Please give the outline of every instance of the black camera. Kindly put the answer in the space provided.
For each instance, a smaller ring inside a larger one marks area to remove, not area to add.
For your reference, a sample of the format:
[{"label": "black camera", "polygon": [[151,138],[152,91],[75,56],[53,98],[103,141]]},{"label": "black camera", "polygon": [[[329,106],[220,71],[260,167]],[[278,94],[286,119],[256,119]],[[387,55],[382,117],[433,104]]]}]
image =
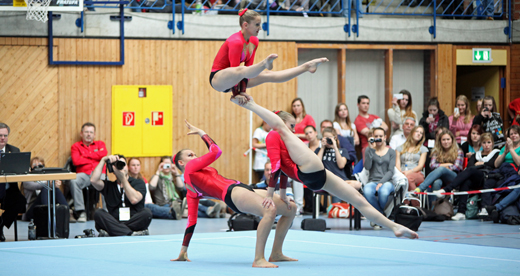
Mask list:
[{"label": "black camera", "polygon": [[75,238],[88,238],[95,237],[95,233],[93,229],[84,229],[83,231],[84,235],[76,235]]},{"label": "black camera", "polygon": [[122,170],[125,166],[126,164],[125,162],[121,160],[117,160],[114,162],[109,162],[111,161],[107,159],[106,161],[106,165],[108,172],[112,173],[114,172],[113,167],[114,165],[118,170]]},{"label": "black camera", "polygon": [[327,144],[332,145],[333,145],[332,139],[328,137],[326,139]]},{"label": "black camera", "polygon": [[382,139],[380,138],[375,139],[373,138],[369,138],[368,141],[370,143],[378,142],[382,142]]}]

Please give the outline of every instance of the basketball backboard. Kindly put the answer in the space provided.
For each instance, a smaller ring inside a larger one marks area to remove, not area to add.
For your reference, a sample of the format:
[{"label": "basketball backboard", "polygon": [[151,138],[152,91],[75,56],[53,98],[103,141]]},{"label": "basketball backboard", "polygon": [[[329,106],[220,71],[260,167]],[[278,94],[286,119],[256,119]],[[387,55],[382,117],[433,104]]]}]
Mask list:
[{"label": "basketball backboard", "polygon": [[[51,0],[51,2],[49,5],[48,11],[58,12],[63,11],[72,11],[81,12],[83,9],[83,0]],[[0,11],[27,11],[27,3],[23,0],[0,0]]]}]

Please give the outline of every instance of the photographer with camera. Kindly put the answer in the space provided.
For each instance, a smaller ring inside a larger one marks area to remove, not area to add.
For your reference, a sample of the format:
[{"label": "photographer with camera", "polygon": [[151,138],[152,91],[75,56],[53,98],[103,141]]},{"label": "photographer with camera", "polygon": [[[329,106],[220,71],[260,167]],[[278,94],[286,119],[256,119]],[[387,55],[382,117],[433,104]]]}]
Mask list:
[{"label": "photographer with camera", "polygon": [[[111,236],[119,236],[130,235],[134,236],[149,235],[148,228],[152,219],[152,212],[144,207],[144,200],[146,193],[146,187],[144,181],[140,179],[136,179],[128,176],[128,169],[125,156],[120,155],[113,155],[103,157],[93,172],[91,178],[91,183],[93,187],[104,195],[108,212],[100,209],[94,213],[95,225],[100,237]],[[102,171],[105,164],[106,164],[107,174],[112,173],[117,177],[117,181],[101,180]]]},{"label": "photographer with camera", "polygon": [[[367,141],[372,145],[366,148],[364,159],[364,166],[367,171],[369,171],[368,183],[364,185],[364,195],[369,203],[382,214],[384,214],[384,210],[390,194],[395,190],[394,185],[391,181],[393,176],[396,160],[396,154],[394,150],[386,146],[386,131],[383,129],[378,127],[373,129],[373,139],[371,136]],[[376,230],[380,230],[382,227],[372,222],[371,225]]]},{"label": "photographer with camera", "polygon": [[495,148],[501,149],[506,143],[506,138],[504,134],[504,127],[502,119],[500,115],[497,110],[495,99],[491,96],[486,96],[483,100],[483,104],[482,109],[479,115],[475,116],[474,120],[472,125],[481,125],[483,132],[491,133],[493,136]]},{"label": "photographer with camera", "polygon": [[[340,147],[340,144],[338,140],[337,133],[335,129],[330,127],[326,127],[322,132],[322,137],[320,148],[316,149],[315,152],[322,161],[325,168],[343,180],[357,190],[361,189],[361,184],[357,181],[353,181],[349,180],[345,172],[344,168],[348,165],[349,161],[349,155],[347,150]],[[341,199],[335,196],[332,196],[332,203],[341,202]]]}]

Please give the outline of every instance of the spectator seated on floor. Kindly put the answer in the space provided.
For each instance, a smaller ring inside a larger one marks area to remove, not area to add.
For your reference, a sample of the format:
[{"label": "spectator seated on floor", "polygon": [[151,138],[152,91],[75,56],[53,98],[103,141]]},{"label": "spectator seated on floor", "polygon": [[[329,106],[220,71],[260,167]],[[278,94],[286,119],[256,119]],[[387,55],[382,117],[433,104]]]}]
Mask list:
[{"label": "spectator seated on floor", "polygon": [[[95,226],[99,233],[99,237],[112,236],[127,236],[131,235],[136,236],[145,235],[149,235],[148,227],[152,219],[152,212],[144,206],[146,191],[146,187],[143,180],[129,177],[128,172],[128,168],[125,157],[120,155],[113,155],[103,157],[92,173],[91,180],[93,187],[104,195],[108,212],[99,208],[94,214]],[[108,171],[112,170],[116,177],[116,181],[101,180],[103,166],[107,161],[111,164],[106,166]]]}]

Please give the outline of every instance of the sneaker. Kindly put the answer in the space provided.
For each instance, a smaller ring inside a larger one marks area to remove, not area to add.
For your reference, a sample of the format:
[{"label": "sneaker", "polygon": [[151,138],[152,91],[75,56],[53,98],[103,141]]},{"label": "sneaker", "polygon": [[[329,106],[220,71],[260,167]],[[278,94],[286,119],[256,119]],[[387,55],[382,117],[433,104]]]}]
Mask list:
[{"label": "sneaker", "polygon": [[447,192],[443,189],[441,189],[439,190],[433,191],[433,193],[437,198],[441,199],[445,197],[446,196],[441,193],[445,193]]},{"label": "sneaker", "polygon": [[77,222],[76,218],[75,218],[72,210],[70,210],[70,215],[69,222],[71,223],[75,223]]},{"label": "sneaker", "polygon": [[172,205],[171,209],[171,213],[173,217],[173,219],[178,220],[182,219],[182,216],[183,212],[181,210],[181,204],[180,204],[177,202],[173,202]]},{"label": "sneaker", "polygon": [[149,235],[149,231],[148,229],[144,229],[146,230],[135,231],[130,235],[132,236],[144,236]]},{"label": "sneaker", "polygon": [[221,208],[220,203],[219,205],[218,203],[213,206],[208,207],[206,211],[206,215],[207,214],[209,218],[215,218],[219,217],[220,212]]},{"label": "sneaker", "polygon": [[77,222],[82,222],[82,223],[87,221],[87,219],[86,212],[82,211],[79,216],[77,220]]},{"label": "sneaker", "polygon": [[458,213],[452,217],[451,220],[457,221],[461,220],[465,220],[466,218],[465,214],[461,213]]},{"label": "sneaker", "polygon": [[381,230],[382,228],[382,227],[372,222],[370,222],[371,228],[372,226],[374,230]]},{"label": "sneaker", "polygon": [[98,237],[108,237],[110,236],[107,231],[106,231],[102,229],[100,229],[99,232]]},{"label": "sneaker", "polygon": [[480,209],[482,210],[476,215],[479,217],[487,217],[489,215],[486,209],[484,208]]}]

